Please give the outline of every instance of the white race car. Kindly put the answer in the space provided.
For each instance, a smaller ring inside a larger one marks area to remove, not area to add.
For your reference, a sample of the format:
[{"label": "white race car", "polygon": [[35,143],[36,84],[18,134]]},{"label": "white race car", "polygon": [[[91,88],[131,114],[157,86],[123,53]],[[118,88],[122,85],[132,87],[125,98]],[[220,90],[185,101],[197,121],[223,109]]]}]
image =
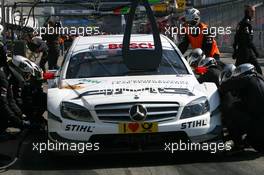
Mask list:
[{"label": "white race car", "polygon": [[[49,139],[55,142],[80,142],[99,143],[102,151],[117,149],[119,151],[124,150],[129,151],[140,145],[140,148],[144,150],[156,150],[163,149],[164,142],[175,142],[181,140],[198,143],[205,142],[213,142],[221,140],[222,127],[219,108],[220,100],[216,85],[212,83],[199,84],[187,62],[175,44],[165,36],[161,35],[163,55],[162,60],[157,70],[149,71],[132,71],[127,68],[122,59],[122,47],[123,35],[109,35],[103,36],[78,37],[73,43],[63,62],[62,68],[58,71],[55,79],[49,81],[48,98],[48,131]],[[152,35],[132,35],[131,40],[130,49],[153,49],[154,47]]]}]

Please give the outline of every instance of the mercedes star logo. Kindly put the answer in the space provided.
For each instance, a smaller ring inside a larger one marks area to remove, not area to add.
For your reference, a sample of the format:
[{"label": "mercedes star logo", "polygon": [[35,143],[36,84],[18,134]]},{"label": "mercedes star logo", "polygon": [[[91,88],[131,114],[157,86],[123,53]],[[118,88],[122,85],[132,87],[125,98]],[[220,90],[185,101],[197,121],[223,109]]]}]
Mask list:
[{"label": "mercedes star logo", "polygon": [[146,119],[147,115],[147,111],[146,107],[140,104],[135,104],[137,105],[132,106],[129,111],[130,117],[132,121],[144,121]]}]

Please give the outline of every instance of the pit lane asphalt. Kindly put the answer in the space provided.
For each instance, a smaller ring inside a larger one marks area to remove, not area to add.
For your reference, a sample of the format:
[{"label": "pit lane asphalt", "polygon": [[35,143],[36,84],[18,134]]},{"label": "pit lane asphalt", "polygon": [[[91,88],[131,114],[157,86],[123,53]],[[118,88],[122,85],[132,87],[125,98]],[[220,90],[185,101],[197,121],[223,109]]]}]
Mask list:
[{"label": "pit lane asphalt", "polygon": [[[73,156],[64,157],[51,155],[46,153],[41,154],[36,151],[32,151],[33,147],[32,142],[37,143],[46,142],[46,133],[31,133],[22,145],[21,156],[17,163],[7,171],[0,174],[7,175],[62,175],[66,174],[73,175],[150,175],[221,175],[264,175],[264,156],[251,149],[232,155],[218,155],[206,153],[177,153],[171,154],[153,153],[131,154],[124,154],[120,155],[114,154],[101,155]],[[7,142],[0,143],[0,154],[5,154],[10,156],[14,156],[19,140],[15,140]],[[225,63],[230,63],[234,61],[229,58],[229,55],[224,55],[227,57],[222,59]],[[262,66],[263,71],[264,69],[264,59],[260,59],[259,61]],[[0,159],[0,165],[6,162]]]}]

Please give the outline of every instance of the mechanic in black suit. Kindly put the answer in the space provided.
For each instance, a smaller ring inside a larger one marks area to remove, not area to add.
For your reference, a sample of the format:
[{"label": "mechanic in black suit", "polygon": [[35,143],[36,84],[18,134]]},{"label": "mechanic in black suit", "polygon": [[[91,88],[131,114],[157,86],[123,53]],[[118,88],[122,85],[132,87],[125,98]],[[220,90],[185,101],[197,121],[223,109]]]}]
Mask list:
[{"label": "mechanic in black suit", "polygon": [[239,100],[233,103],[228,111],[228,115],[223,118],[226,124],[230,134],[234,142],[238,145],[242,144],[242,135],[247,134],[247,140],[250,145],[257,150],[263,152],[264,150],[264,131],[263,127],[264,121],[263,109],[264,99],[264,77],[256,72],[255,67],[251,64],[247,63],[241,65],[236,68],[232,74],[231,78],[223,82],[220,86],[220,91],[222,96],[231,92],[232,95],[239,99]]},{"label": "mechanic in black suit", "polygon": [[9,134],[4,131],[11,125],[20,128],[24,127],[23,126],[23,122],[20,117],[22,116],[22,112],[21,111],[15,103],[15,101],[12,97],[8,80],[6,76],[6,71],[8,73],[6,52],[5,51],[4,46],[1,42],[0,45],[0,115],[1,113],[0,122],[0,141],[3,139],[8,139],[9,135]]},{"label": "mechanic in black suit", "polygon": [[249,63],[255,66],[258,73],[262,74],[262,71],[257,59],[259,56],[259,54],[253,42],[254,32],[253,33],[253,28],[251,23],[253,19],[255,16],[255,7],[247,5],[246,7],[245,5],[245,16],[242,21],[238,24],[236,33],[235,35],[233,47],[234,49],[233,59],[236,59],[236,66],[238,66],[245,63]]}]

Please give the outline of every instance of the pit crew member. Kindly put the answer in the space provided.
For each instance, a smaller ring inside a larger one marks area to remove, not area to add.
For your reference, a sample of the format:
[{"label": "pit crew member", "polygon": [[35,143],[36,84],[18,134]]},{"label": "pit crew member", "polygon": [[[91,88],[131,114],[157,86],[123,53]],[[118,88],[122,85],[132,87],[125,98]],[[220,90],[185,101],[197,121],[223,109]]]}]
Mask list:
[{"label": "pit crew member", "polygon": [[187,51],[189,44],[191,45],[192,49],[201,48],[204,52],[207,58],[208,57],[212,57],[219,61],[220,58],[220,52],[218,48],[217,43],[212,35],[208,32],[207,31],[208,34],[202,31],[208,30],[208,26],[200,21],[201,21],[200,15],[200,11],[194,8],[190,8],[192,9],[187,9],[185,12],[185,28],[186,33],[184,37],[182,42],[178,46],[180,50],[183,54]]},{"label": "pit crew member", "polygon": [[214,58],[210,57],[207,57],[199,62],[198,67],[201,67],[206,68],[206,72],[198,77],[198,81],[201,83],[206,82],[211,82],[215,83],[219,88],[219,77],[221,73],[222,68],[219,66],[218,66],[217,62]]},{"label": "pit crew member", "polygon": [[264,91],[264,79],[261,75],[257,73],[254,66],[247,63],[248,64],[243,64],[237,67],[232,74],[231,78],[221,84],[220,89],[221,93],[224,94],[230,92],[240,100],[233,103],[231,108],[230,108],[228,116],[225,117],[225,121],[227,125],[230,135],[237,146],[243,143],[241,137],[243,134],[247,134],[247,139],[250,144],[257,150],[263,152],[264,150],[263,143],[264,145],[264,131],[262,125],[264,121],[263,115]]},{"label": "pit crew member", "polygon": [[245,16],[242,21],[238,24],[236,32],[233,46],[234,50],[233,59],[236,59],[236,66],[238,66],[245,63],[249,63],[254,65],[255,66],[258,73],[262,74],[262,71],[260,66],[256,58],[258,58],[259,54],[253,41],[254,31],[253,33],[252,21],[255,16],[255,7],[251,6],[245,6]]}]

